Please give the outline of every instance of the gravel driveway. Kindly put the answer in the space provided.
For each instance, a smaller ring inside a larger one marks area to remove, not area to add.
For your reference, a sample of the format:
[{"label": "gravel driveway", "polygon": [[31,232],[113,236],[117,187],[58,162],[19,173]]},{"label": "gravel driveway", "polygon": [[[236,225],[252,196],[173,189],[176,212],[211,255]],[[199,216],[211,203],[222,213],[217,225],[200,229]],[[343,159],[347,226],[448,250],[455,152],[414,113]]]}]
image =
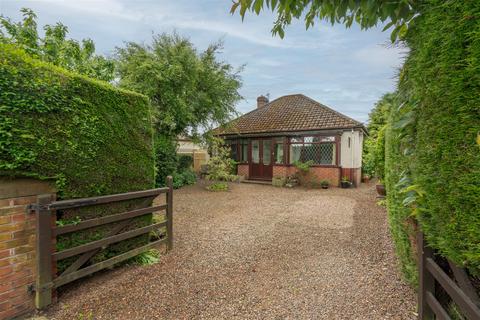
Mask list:
[{"label": "gravel driveway", "polygon": [[175,239],[173,251],[162,257],[160,263],[149,266],[131,266],[104,272],[69,286],[60,292],[59,303],[48,310],[46,317],[54,319],[339,319],[415,319],[415,293],[401,279],[388,230],[385,210],[375,204],[375,194],[372,185],[354,189],[306,190],[302,189],[280,189],[262,185],[234,184],[229,192],[216,193],[207,191],[198,185],[184,188],[174,193],[174,225]]}]

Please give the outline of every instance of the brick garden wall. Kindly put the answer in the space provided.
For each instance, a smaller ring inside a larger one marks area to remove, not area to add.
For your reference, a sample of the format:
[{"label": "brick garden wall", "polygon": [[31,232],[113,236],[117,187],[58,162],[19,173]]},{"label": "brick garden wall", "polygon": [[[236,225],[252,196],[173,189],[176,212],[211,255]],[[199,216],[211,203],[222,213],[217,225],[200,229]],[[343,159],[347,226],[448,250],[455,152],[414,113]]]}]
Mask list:
[{"label": "brick garden wall", "polygon": [[239,176],[243,176],[246,179],[248,179],[249,175],[249,165],[247,164],[241,164],[237,165],[237,173]]},{"label": "brick garden wall", "polygon": [[[330,181],[331,186],[339,186],[340,176],[340,168],[334,167],[310,167],[310,175],[314,176],[317,180],[321,180],[325,179]],[[273,166],[273,176],[288,176],[296,173],[297,169],[293,166]]]},{"label": "brick garden wall", "polygon": [[25,314],[34,310],[34,295],[31,290],[32,286],[35,282],[36,270],[36,261],[35,257],[36,245],[36,223],[35,214],[26,211],[27,205],[36,202],[38,194],[51,194],[53,199],[55,194],[53,189],[48,184],[34,180],[26,179],[16,180],[0,180],[0,319],[8,319]]}]

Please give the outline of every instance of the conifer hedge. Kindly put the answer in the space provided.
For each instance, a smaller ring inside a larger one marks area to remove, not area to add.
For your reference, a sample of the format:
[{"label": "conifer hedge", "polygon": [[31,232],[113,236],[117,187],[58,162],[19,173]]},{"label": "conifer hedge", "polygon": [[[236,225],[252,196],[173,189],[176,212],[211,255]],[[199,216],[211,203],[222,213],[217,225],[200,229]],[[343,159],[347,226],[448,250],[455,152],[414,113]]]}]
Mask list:
[{"label": "conifer hedge", "polygon": [[[410,231],[404,229],[406,219],[411,215],[415,216],[430,245],[443,255],[459,265],[467,267],[472,275],[480,275],[480,146],[477,140],[480,133],[480,1],[453,1],[429,0],[424,3],[423,10],[409,29],[406,38],[410,51],[400,75],[399,94],[401,107],[395,109],[391,125],[397,128],[387,133],[387,186],[389,210],[395,221],[393,229],[400,232],[397,237],[397,248],[406,242]],[[408,264],[412,261],[410,257],[402,260]],[[404,257],[409,255],[410,249],[405,249]]]},{"label": "conifer hedge", "polygon": [[[106,83],[75,74],[49,64],[33,59],[23,51],[10,45],[0,45],[0,175],[13,177],[24,176],[55,181],[60,199],[86,197],[148,189],[154,187],[154,169],[153,134],[150,104],[146,97],[136,93],[118,89]],[[153,199],[142,199],[114,204],[57,212],[58,223],[63,225],[86,219],[134,209]],[[115,224],[111,224],[57,237],[57,249],[62,250],[105,237]],[[143,244],[150,238],[147,234],[117,243],[93,256],[92,262],[98,262]],[[127,229],[151,224],[152,216],[148,215],[133,219]],[[59,262],[57,267],[60,273],[76,258],[72,257]]]}]

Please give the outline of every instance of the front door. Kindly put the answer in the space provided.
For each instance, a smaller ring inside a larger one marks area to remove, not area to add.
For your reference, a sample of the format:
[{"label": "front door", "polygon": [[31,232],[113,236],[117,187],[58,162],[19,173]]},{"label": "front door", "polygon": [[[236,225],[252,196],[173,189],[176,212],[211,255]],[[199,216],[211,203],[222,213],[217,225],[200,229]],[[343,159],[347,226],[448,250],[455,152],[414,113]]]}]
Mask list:
[{"label": "front door", "polygon": [[271,180],[273,172],[273,167],[272,163],[273,157],[272,139],[267,138],[265,139],[255,139],[251,140],[250,165],[250,178],[254,179],[258,179]]}]

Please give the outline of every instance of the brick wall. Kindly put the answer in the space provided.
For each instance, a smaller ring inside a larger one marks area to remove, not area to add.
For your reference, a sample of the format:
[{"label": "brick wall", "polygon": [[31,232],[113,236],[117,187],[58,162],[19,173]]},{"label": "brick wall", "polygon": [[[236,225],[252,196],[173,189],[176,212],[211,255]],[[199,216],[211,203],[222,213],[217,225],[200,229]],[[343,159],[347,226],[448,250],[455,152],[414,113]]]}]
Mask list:
[{"label": "brick wall", "polygon": [[35,214],[26,211],[26,205],[36,202],[38,194],[50,194],[54,197],[53,189],[48,184],[28,179],[17,180],[0,180],[0,319],[9,319],[30,312],[34,309],[34,296],[30,289],[35,282],[36,268],[35,249],[36,243],[36,223]]},{"label": "brick wall", "polygon": [[311,174],[315,175],[317,179],[321,180],[325,179],[329,181],[331,186],[339,186],[340,178],[340,168],[332,167],[311,167],[310,170]]},{"label": "brick wall", "polygon": [[280,176],[285,177],[289,175],[288,172],[288,167],[284,166],[280,166],[274,165],[273,168],[273,177],[278,176]]},{"label": "brick wall", "polygon": [[[331,186],[339,186],[340,176],[340,168],[332,167],[311,167],[308,175],[314,176],[317,180],[321,180],[325,179],[330,181]],[[293,166],[273,166],[273,176],[288,176],[296,173],[297,169]]]},{"label": "brick wall", "polygon": [[237,166],[237,175],[242,176],[246,179],[248,179],[249,175],[249,165],[247,164],[240,164],[238,165]]},{"label": "brick wall", "polygon": [[355,186],[359,186],[361,182],[361,168],[342,168],[341,177],[345,177],[344,176],[348,177],[350,181],[354,183]]}]

